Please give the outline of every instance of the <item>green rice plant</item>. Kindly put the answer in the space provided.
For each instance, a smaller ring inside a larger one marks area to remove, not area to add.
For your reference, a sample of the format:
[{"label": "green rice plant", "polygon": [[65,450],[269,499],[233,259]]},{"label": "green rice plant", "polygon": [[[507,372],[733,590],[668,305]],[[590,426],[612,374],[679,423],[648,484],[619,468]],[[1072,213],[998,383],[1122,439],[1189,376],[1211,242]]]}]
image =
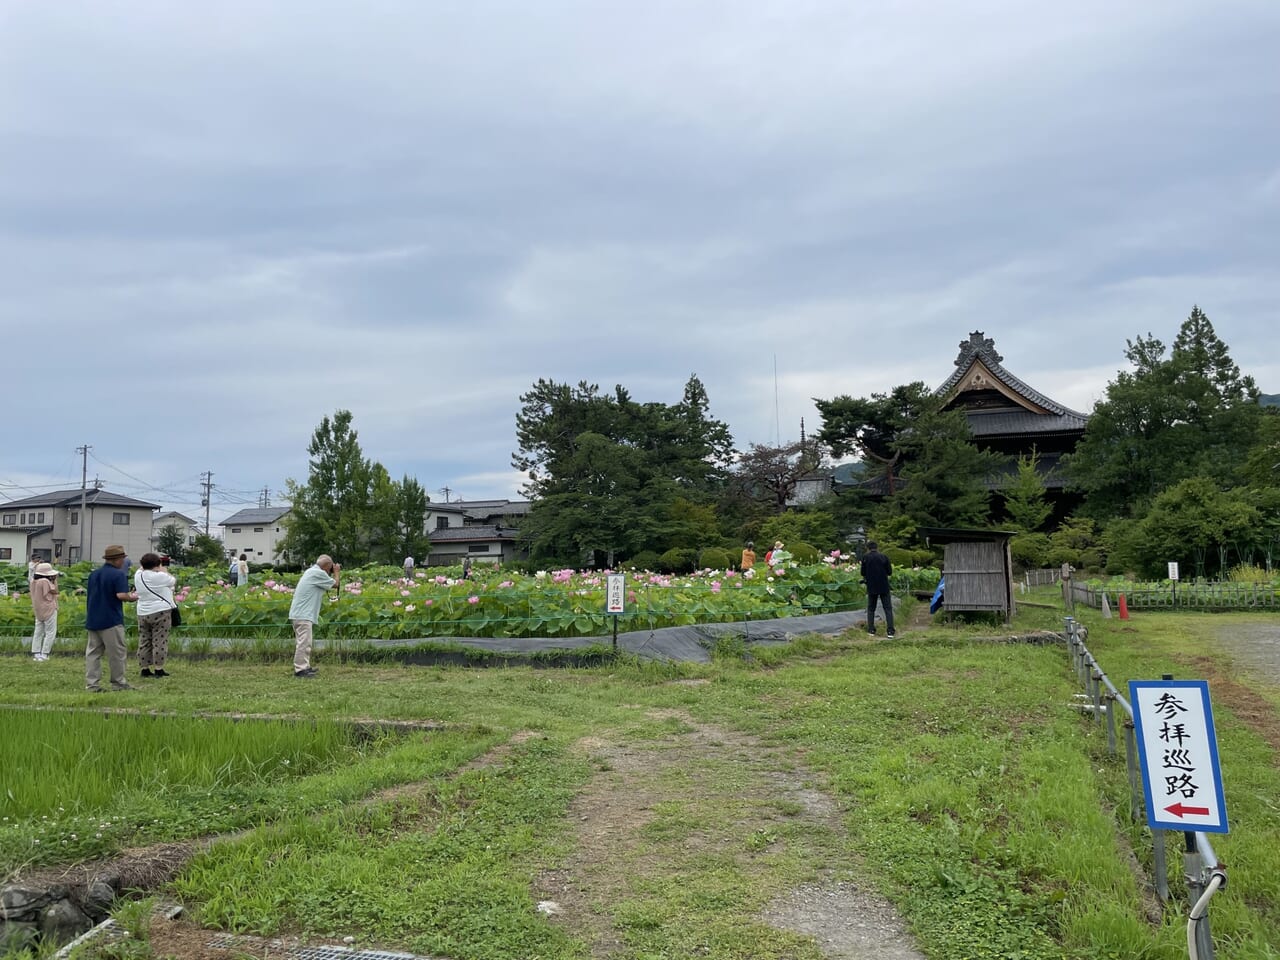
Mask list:
[{"label": "green rice plant", "polygon": [[18,820],[44,815],[52,806],[73,813],[91,813],[109,806],[121,794],[140,790],[211,789],[226,785],[306,775],[350,753],[351,730],[340,723],[256,722],[149,716],[129,716],[0,709],[0,724],[6,732],[0,739],[0,768],[6,771],[0,795],[0,816]]}]

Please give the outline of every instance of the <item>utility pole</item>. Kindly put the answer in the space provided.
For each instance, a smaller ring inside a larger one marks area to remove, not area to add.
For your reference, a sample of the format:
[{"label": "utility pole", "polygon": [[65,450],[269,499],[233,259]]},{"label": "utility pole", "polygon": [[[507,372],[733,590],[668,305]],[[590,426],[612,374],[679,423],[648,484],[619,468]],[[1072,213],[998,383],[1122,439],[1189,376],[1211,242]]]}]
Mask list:
[{"label": "utility pole", "polygon": [[212,481],[213,472],[211,470],[201,474],[201,478],[203,489],[202,505],[205,509],[205,535],[210,536],[210,512]]},{"label": "utility pole", "polygon": [[87,478],[87,455],[91,447],[86,444],[76,448],[76,452],[82,453],[82,481],[79,520],[80,532],[77,561],[84,561],[84,529],[87,521],[86,512]]},{"label": "utility pole", "polygon": [[446,504],[450,502],[449,499],[450,493],[452,492],[449,487],[445,486],[445,487],[440,488],[439,492],[443,493],[445,497]]},{"label": "utility pole", "polygon": [[269,488],[264,486],[259,497],[259,507],[265,508],[270,506],[270,493]]}]

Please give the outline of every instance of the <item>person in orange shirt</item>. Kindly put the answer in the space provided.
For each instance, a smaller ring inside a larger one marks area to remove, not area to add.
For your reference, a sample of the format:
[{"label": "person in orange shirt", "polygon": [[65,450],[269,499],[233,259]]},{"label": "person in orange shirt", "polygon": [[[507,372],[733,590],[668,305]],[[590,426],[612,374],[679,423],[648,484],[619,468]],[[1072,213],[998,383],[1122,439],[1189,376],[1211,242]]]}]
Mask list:
[{"label": "person in orange shirt", "polygon": [[756,559],[756,555],[754,549],[754,545],[752,541],[748,541],[742,552],[740,566],[740,571],[745,572],[752,569]]}]

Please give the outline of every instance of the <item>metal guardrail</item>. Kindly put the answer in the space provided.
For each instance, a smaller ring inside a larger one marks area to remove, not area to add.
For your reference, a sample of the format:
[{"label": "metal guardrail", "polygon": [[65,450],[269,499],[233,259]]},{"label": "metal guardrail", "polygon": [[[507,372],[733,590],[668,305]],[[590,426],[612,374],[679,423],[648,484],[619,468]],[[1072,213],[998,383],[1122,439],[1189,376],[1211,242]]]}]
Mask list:
[{"label": "metal guardrail", "polygon": [[[1074,669],[1090,703],[1082,705],[1096,723],[1105,723],[1109,755],[1118,756],[1116,704],[1125,712],[1122,721],[1130,796],[1129,817],[1135,823],[1143,823],[1145,796],[1140,778],[1133,708],[1106,674],[1085,644],[1088,631],[1071,616],[1064,618],[1065,634]],[[1217,857],[1206,833],[1185,830],[1183,861],[1191,907],[1188,919],[1188,948],[1190,960],[1212,960],[1214,952],[1207,911],[1210,898],[1227,883],[1227,870]],[[1167,830],[1151,829],[1156,892],[1162,903],[1170,902],[1165,836]]]}]

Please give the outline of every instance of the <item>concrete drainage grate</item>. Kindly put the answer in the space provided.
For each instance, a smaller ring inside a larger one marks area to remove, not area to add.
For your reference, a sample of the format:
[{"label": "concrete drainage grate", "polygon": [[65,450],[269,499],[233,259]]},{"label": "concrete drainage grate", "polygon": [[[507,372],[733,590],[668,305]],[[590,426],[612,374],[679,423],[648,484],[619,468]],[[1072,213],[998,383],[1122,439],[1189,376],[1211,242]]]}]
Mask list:
[{"label": "concrete drainage grate", "polygon": [[433,960],[433,958],[407,953],[360,949],[352,947],[335,945],[307,946],[280,940],[270,940],[246,935],[216,934],[209,939],[208,946],[212,948],[234,949],[256,946],[268,946],[273,954],[292,960]]}]

